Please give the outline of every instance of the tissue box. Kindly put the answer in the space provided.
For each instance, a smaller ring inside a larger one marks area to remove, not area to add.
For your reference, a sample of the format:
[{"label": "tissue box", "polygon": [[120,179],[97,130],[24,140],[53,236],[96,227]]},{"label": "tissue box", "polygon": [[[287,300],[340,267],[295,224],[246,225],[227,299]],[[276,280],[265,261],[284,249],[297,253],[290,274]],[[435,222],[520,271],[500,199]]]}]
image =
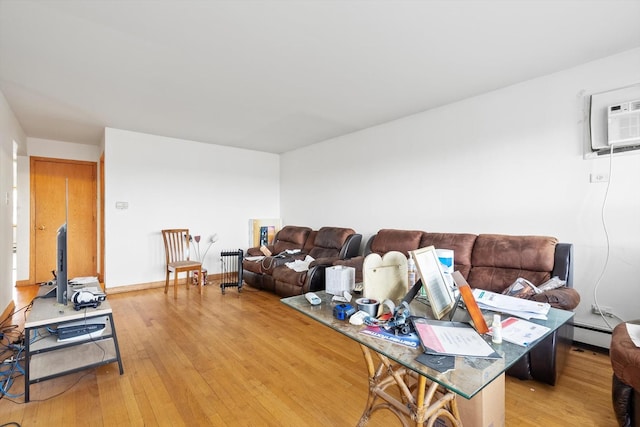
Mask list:
[{"label": "tissue box", "polygon": [[325,268],[325,288],[327,293],[342,296],[345,291],[352,292],[355,286],[355,268],[344,266],[333,266]]}]

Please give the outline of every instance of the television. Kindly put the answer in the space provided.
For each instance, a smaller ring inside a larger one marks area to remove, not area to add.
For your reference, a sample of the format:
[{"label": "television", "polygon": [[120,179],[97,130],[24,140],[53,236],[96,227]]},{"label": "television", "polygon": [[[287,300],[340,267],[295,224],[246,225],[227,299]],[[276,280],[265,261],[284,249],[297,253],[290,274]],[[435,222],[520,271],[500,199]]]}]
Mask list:
[{"label": "television", "polygon": [[66,305],[67,303],[68,284],[67,273],[67,224],[66,222],[58,228],[57,233],[56,262],[56,295],[58,303]]}]

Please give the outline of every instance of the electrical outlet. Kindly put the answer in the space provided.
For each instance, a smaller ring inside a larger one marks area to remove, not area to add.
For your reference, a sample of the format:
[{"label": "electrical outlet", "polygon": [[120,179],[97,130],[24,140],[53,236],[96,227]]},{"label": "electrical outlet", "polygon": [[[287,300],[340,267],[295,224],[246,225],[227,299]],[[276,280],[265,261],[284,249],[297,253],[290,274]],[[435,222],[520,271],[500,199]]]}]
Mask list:
[{"label": "electrical outlet", "polygon": [[609,181],[609,174],[607,173],[591,173],[590,176],[590,182],[593,183],[604,183]]},{"label": "electrical outlet", "polygon": [[613,317],[613,308],[611,307],[603,306],[599,306],[599,308],[594,304],[592,304],[591,310],[593,314],[599,315],[603,315],[609,317]]}]

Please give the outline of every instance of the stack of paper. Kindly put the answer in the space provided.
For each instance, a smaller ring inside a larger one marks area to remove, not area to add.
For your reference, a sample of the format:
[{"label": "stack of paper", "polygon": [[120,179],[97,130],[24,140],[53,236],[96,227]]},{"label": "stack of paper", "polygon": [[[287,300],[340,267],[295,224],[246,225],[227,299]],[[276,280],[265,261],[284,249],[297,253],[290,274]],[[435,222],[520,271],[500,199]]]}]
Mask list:
[{"label": "stack of paper", "polygon": [[508,296],[480,289],[474,289],[473,294],[478,306],[482,309],[501,312],[526,319],[536,319],[547,320],[547,315],[551,307],[549,303],[544,303]]}]

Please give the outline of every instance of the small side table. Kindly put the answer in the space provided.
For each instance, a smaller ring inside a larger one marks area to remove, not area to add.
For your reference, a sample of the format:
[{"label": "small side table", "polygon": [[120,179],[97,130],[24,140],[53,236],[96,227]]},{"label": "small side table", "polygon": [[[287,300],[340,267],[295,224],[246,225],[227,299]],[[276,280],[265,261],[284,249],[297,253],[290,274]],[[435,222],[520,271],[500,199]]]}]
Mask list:
[{"label": "small side table", "polygon": [[[29,402],[31,384],[87,369],[117,362],[121,376],[124,372],[111,308],[108,301],[103,301],[98,308],[87,308],[77,311],[73,309],[73,304],[66,305],[58,304],[55,298],[38,298],[34,302],[25,324],[25,389],[24,394],[25,402]],[[106,323],[103,334],[93,338],[87,337],[74,341],[58,342],[56,335],[49,333],[47,329],[61,324],[82,321],[89,323],[97,321]]]}]

